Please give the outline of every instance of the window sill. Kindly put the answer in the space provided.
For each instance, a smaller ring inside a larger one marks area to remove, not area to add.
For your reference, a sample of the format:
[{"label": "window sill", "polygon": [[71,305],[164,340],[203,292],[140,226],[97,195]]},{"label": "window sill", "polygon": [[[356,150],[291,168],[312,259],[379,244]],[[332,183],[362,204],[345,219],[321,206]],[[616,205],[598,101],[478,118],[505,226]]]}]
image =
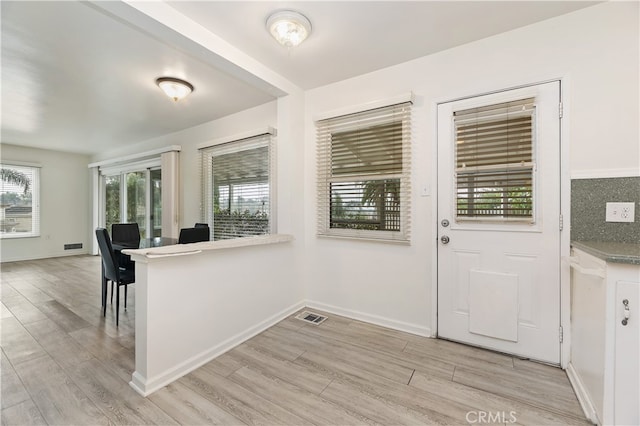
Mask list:
[{"label": "window sill", "polygon": [[293,235],[283,234],[274,234],[270,235],[266,235],[225,240],[203,242],[188,244],[179,244],[161,247],[145,249],[131,249],[123,250],[124,254],[131,255],[133,260],[147,262],[154,259],[179,256],[192,255],[208,251],[237,248],[273,244],[286,243],[294,240]]},{"label": "window sill", "polygon": [[410,246],[411,244],[409,240],[389,239],[381,238],[363,237],[343,235],[335,235],[321,234],[317,234],[317,237],[321,239],[333,239],[354,241],[369,242],[389,244],[398,245]]},{"label": "window sill", "polygon": [[28,233],[22,233],[18,232],[16,233],[4,233],[0,234],[0,240],[20,239],[29,238],[35,238],[40,237],[40,234]]}]

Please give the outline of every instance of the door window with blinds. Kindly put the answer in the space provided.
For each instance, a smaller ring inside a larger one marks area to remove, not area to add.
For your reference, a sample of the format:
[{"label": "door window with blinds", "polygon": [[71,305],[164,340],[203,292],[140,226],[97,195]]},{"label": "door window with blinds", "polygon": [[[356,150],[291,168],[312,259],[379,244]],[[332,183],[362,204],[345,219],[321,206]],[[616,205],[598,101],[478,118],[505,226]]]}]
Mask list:
[{"label": "door window with blinds", "polygon": [[267,234],[271,233],[272,225],[271,214],[273,199],[272,187],[273,153],[271,134],[264,134],[254,137],[207,147],[200,150],[201,160],[202,197],[203,203],[202,220],[209,223],[213,240],[220,240]]},{"label": "door window with blinds", "polygon": [[0,164],[0,205],[0,238],[14,238],[35,237],[40,235],[39,187],[40,167],[11,164]]},{"label": "door window with blinds", "polygon": [[534,196],[535,150],[535,107],[533,98],[520,100],[458,111],[454,113],[455,139],[455,150],[456,221],[468,221],[535,222]]},{"label": "door window with blinds", "polygon": [[410,126],[411,102],[400,104],[323,120],[317,122],[318,152],[318,195],[319,235],[409,241],[410,165]]}]

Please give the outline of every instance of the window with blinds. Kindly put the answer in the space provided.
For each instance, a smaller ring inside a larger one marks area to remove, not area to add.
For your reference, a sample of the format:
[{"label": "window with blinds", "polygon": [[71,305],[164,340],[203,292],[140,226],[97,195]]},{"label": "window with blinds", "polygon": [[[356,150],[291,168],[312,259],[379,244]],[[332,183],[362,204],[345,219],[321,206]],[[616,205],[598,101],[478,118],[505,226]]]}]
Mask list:
[{"label": "window with blinds", "polygon": [[210,225],[213,240],[220,240],[267,234],[271,233],[271,214],[272,193],[271,189],[272,163],[272,134],[262,134],[254,137],[207,147],[200,150],[201,162],[202,198],[202,220]]},{"label": "window with blinds", "polygon": [[318,154],[318,234],[322,235],[409,241],[410,168],[411,102],[400,104],[323,120],[317,122]]},{"label": "window with blinds", "polygon": [[40,235],[39,188],[40,167],[8,164],[0,164],[0,238],[13,238],[34,237]]},{"label": "window with blinds", "polygon": [[458,220],[534,221],[534,183],[535,161],[534,155],[535,127],[535,107],[533,98],[509,102],[454,112],[455,140],[455,172],[457,212],[456,216]]}]

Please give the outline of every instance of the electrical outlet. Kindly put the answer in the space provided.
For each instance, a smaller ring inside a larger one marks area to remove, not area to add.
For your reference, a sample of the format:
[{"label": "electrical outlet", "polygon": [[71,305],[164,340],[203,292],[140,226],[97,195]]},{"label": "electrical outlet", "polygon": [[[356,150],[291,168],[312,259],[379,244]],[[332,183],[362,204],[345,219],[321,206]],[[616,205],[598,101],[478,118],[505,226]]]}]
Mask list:
[{"label": "electrical outlet", "polygon": [[635,203],[631,202],[606,202],[606,222],[635,222]]}]

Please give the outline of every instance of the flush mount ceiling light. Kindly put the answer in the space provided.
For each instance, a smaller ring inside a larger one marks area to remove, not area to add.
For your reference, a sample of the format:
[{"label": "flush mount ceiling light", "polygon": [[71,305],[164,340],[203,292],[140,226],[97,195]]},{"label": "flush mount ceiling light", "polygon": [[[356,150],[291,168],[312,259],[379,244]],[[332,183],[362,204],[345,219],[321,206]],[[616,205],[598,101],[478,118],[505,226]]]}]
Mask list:
[{"label": "flush mount ceiling light", "polygon": [[167,77],[163,77],[156,79],[156,83],[164,92],[167,96],[171,98],[175,101],[179,101],[191,93],[194,89],[193,85],[186,81],[177,78]]},{"label": "flush mount ceiling light", "polygon": [[305,16],[295,11],[289,10],[285,10],[275,12],[269,16],[266,22],[267,29],[274,38],[282,45],[289,48],[297,46],[309,36],[311,32],[311,23]]}]

